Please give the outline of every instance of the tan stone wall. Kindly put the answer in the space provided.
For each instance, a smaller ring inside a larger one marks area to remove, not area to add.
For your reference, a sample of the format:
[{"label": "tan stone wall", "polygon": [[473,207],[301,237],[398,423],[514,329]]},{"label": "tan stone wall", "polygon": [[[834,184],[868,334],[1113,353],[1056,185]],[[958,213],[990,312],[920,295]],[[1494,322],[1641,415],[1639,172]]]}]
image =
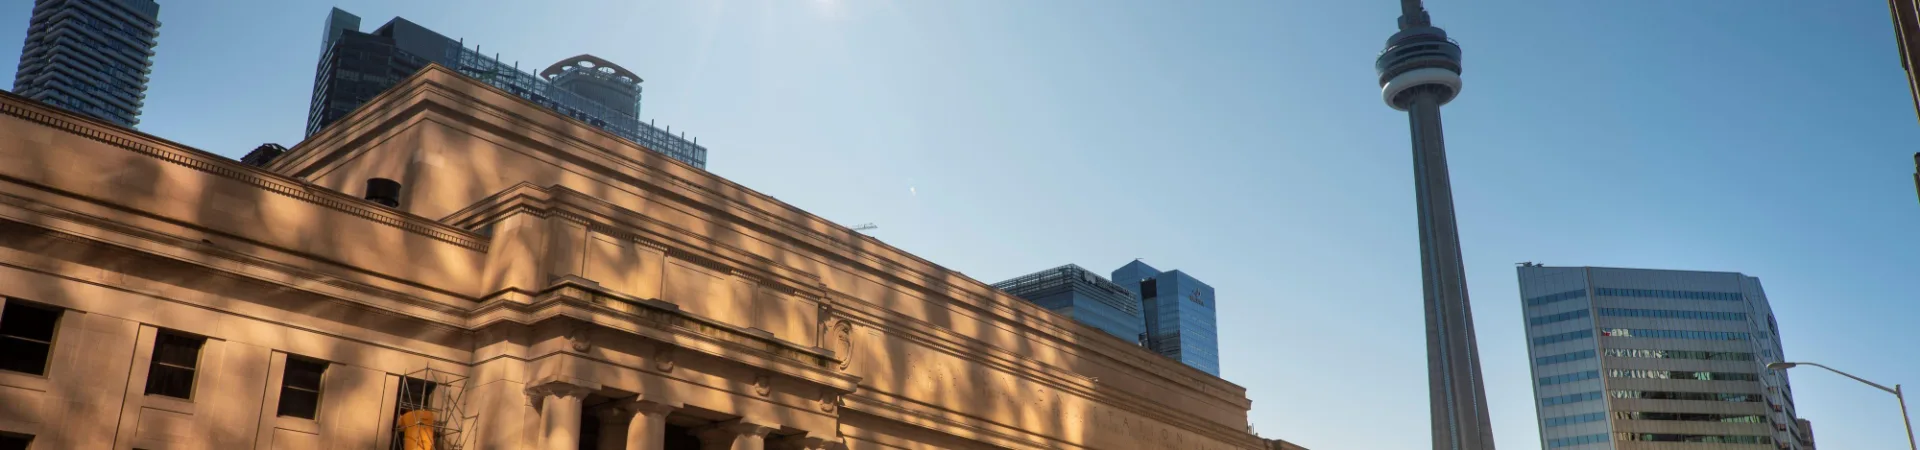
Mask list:
[{"label": "tan stone wall", "polygon": [[[550,405],[643,401],[666,406],[670,422],[759,434],[773,442],[839,442],[849,448],[995,448],[1212,449],[1261,447],[1244,429],[1248,403],[1243,389],[1116,339],[766,197],[436,68],[404,84],[294,150],[268,172],[0,94],[0,296],[64,308],[52,371],[46,378],[0,372],[0,430],[32,434],[55,448],[381,448],[391,436],[399,378],[428,367],[468,377],[465,424],[471,448],[527,448],[560,442],[581,432],[578,415],[557,414]],[[154,338],[163,328],[208,337],[192,402],[142,394]],[[329,361],[316,421],[274,416],[289,355]],[[369,176],[404,182],[402,207],[396,212],[354,198]]]}]

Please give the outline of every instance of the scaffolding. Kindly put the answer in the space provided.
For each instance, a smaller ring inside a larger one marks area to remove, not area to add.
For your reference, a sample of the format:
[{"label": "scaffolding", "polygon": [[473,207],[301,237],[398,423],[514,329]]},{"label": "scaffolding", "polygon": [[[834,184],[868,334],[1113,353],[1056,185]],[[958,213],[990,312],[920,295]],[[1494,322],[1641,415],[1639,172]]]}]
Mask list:
[{"label": "scaffolding", "polygon": [[413,372],[402,378],[396,404],[393,444],[391,450],[462,450],[466,442],[465,417],[466,376],[428,368]]}]

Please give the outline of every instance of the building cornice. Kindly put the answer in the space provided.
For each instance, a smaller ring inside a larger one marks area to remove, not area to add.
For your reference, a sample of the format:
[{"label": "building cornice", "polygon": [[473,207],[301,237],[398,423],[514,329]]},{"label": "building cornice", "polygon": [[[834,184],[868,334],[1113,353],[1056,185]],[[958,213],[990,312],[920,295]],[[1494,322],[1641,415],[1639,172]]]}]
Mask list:
[{"label": "building cornice", "polygon": [[[526,148],[563,157],[570,164],[624,185],[673,198],[686,205],[702,205],[697,210],[671,205],[688,214],[737,227],[735,231],[751,237],[861,269],[862,275],[923,292],[922,301],[971,310],[1000,322],[1017,323],[1060,340],[1072,340],[1073,333],[1063,324],[1038,325],[1021,317],[1040,317],[1044,310],[996,290],[959,272],[951,271],[765,195],[684,164],[576,120],[553,113],[544,121],[506,111],[497,104],[520,104],[530,110],[546,111],[533,103],[436,65],[428,67],[292,150],[271,168],[296,175],[319,173],[365,147],[339,141],[350,135],[368,138],[373,131],[393,128],[421,113],[432,112],[466,118],[497,130],[509,127]],[[1186,371],[1193,382],[1244,395],[1245,388],[1174,361],[1147,364],[1157,370]],[[613,165],[580,164],[593,159]],[[1050,318],[1064,323],[1072,319]]]},{"label": "building cornice", "polygon": [[[738,249],[561,186],[544,188],[521,183],[444,219],[460,227],[479,228],[519,211],[541,216],[566,215],[594,229],[612,232],[720,273],[740,273],[765,282],[769,280],[798,295],[821,299],[843,314],[853,314],[862,324],[956,356],[974,359],[1006,371],[1043,381],[1063,391],[1109,400],[1142,415],[1165,415],[1137,396],[1102,393],[1091,388],[1085,377],[1069,375],[1048,365],[897,312],[841,294],[828,295],[811,274],[791,270]],[[1058,345],[1063,352],[1079,358],[1109,358],[1113,365],[1137,369],[1178,389],[1192,389],[1226,406],[1247,409],[1252,405],[1242,396],[1228,390],[1213,388],[1193,377],[1180,377],[1180,371],[1161,370],[1157,365],[1179,364],[1133,346],[1124,346],[1098,332],[1077,324],[1051,329],[1036,328],[1054,325],[1022,320],[1010,330],[1041,342],[1052,342],[1046,336],[1072,335]]]},{"label": "building cornice", "polygon": [[446,225],[433,220],[396,211],[344,194],[239,163],[230,159],[61,110],[46,107],[33,100],[0,91],[0,113],[69,133],[148,157],[247,184],[259,189],[328,208],[412,233],[478,251],[485,251],[485,239],[471,232]]}]

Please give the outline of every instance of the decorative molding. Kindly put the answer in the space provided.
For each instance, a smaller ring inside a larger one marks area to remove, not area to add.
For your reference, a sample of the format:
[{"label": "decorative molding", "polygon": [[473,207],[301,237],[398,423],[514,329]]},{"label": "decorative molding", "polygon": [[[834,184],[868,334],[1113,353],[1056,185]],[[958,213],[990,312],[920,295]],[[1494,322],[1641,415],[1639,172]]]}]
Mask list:
[{"label": "decorative molding", "polygon": [[823,389],[820,394],[818,401],[820,411],[828,413],[834,413],[840,405],[841,397],[838,393]]},{"label": "decorative molding", "polygon": [[771,378],[768,373],[763,372],[756,374],[752,382],[753,387],[756,394],[763,397],[769,396],[772,390],[771,382]]},{"label": "decorative molding", "polygon": [[591,332],[591,327],[583,324],[576,324],[571,328],[566,336],[572,350],[579,352],[589,352],[593,347]]},{"label": "decorative molding", "polygon": [[22,107],[17,96],[7,93],[0,103],[0,113],[43,125],[152,158],[247,184],[271,192],[335,210],[476,251],[485,251],[487,239],[469,231],[447,226],[431,220],[396,212],[345,194],[285,179],[279,175],[246,166],[222,157],[205,155],[154,146],[93,127]]},{"label": "decorative molding", "polygon": [[828,324],[827,339],[823,341],[834,354],[836,368],[842,371],[848,370],[854,357],[857,336],[853,333],[854,325],[852,321],[842,319]]},{"label": "decorative molding", "polygon": [[675,352],[674,348],[660,343],[653,356],[655,369],[664,373],[670,373],[676,368]]}]

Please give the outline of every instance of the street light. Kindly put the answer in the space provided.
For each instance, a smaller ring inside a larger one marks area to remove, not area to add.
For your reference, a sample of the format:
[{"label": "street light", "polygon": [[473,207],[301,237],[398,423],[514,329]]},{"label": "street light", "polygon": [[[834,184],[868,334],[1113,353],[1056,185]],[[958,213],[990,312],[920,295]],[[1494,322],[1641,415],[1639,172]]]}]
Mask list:
[{"label": "street light", "polygon": [[1905,423],[1907,436],[1909,440],[1910,450],[1920,450],[1920,446],[1916,448],[1910,419],[1908,416],[1901,387],[1897,384],[1890,388],[1817,363],[1797,362],[1777,362],[1766,365],[1767,369],[1771,370],[1784,371],[1802,365],[1818,367],[1852,379],[1893,394],[1899,400],[1903,421]]}]

